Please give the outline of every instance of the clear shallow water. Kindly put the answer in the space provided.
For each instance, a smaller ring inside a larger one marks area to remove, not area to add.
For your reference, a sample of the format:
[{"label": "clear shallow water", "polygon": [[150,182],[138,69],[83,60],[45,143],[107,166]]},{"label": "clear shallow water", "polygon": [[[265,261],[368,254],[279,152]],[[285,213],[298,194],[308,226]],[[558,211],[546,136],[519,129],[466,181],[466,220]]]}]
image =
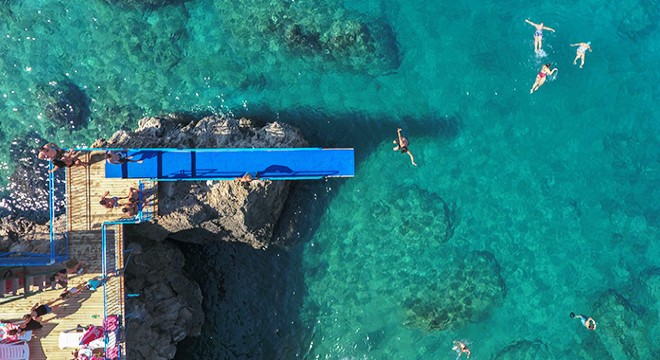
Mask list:
[{"label": "clear shallow water", "polygon": [[[333,9],[356,11],[365,17],[384,19],[396,34],[401,65],[394,71],[376,75],[365,70],[352,71],[350,65],[313,56],[298,56],[282,48],[281,40],[244,25],[245,18],[257,25],[273,6],[259,1],[196,1],[147,13],[124,10],[96,1],[70,2],[44,1],[16,1],[3,8],[2,60],[0,65],[2,161],[7,162],[11,140],[32,130],[67,145],[88,143],[123,126],[132,127],[139,116],[172,111],[223,111],[270,120],[278,118],[299,126],[317,144],[327,146],[355,146],[358,152],[357,177],[346,182],[319,187],[319,196],[332,195],[317,228],[302,245],[303,282],[307,290],[300,313],[290,315],[306,325],[306,333],[291,335],[299,340],[297,353],[308,358],[450,358],[452,338],[469,338],[475,359],[492,359],[513,341],[539,339],[553,357],[602,358],[603,349],[620,359],[615,342],[621,314],[638,322],[641,334],[630,335],[638,345],[641,358],[650,358],[650,343],[659,336],[657,276],[641,276],[644,269],[659,265],[660,164],[657,109],[660,48],[657,29],[658,1],[529,3],[520,1],[492,2],[372,1],[360,3],[299,1],[287,11],[295,15],[314,13],[318,22],[338,15]],[[487,251],[497,260],[507,295],[480,317],[450,330],[429,332],[409,322],[408,303],[417,296],[443,298],[442,290],[428,295],[429,283],[443,290],[442,277],[472,251]],[[87,126],[71,133],[47,122],[35,97],[35,86],[66,76],[91,97],[91,119]],[[457,206],[454,236],[444,244],[433,235],[434,223],[426,223],[418,206],[431,194]],[[547,33],[543,46],[549,57],[540,60],[533,55],[533,28],[523,22],[525,18],[554,27],[558,33]],[[403,127],[420,166],[414,169],[404,155],[392,153],[390,144],[397,126]],[[551,62],[560,69],[558,75],[530,97],[529,90],[543,62]],[[569,311],[600,315],[598,336],[588,332],[567,317]],[[567,44],[590,40],[594,49],[582,70],[571,64],[576,51]],[[613,288],[631,304],[632,312],[601,305],[600,295]],[[392,223],[407,225],[404,232],[393,228]]]}]

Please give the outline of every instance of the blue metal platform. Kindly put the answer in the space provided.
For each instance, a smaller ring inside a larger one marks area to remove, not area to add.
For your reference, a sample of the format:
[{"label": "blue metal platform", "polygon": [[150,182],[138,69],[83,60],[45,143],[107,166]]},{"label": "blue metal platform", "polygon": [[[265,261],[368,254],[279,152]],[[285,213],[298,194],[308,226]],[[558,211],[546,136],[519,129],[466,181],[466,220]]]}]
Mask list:
[{"label": "blue metal platform", "polygon": [[233,148],[211,149],[165,149],[131,149],[123,152],[134,160],[141,160],[141,163],[133,162],[117,165],[106,163],[106,178],[131,178],[156,179],[161,181],[192,180],[232,180],[248,173],[265,180],[296,180],[319,179],[329,177],[354,177],[354,149],[292,148]]}]

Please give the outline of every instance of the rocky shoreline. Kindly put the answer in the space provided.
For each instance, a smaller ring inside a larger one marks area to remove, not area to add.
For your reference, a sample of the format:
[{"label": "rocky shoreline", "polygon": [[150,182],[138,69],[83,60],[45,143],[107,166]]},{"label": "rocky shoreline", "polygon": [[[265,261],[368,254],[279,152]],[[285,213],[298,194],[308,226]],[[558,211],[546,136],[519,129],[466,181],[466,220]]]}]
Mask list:
[{"label": "rocky shoreline", "polygon": [[[159,218],[152,222],[128,226],[126,230],[126,246],[131,250],[126,269],[126,291],[133,295],[126,302],[126,333],[127,349],[132,359],[173,359],[177,350],[176,345],[188,336],[200,336],[210,306],[217,297],[219,289],[232,287],[231,302],[225,302],[228,317],[241,317],[240,312],[233,308],[242,297],[254,295],[250,293],[276,265],[269,256],[280,251],[263,251],[271,245],[274,230],[284,206],[290,189],[290,182],[277,182],[256,180],[248,183],[233,181],[213,181],[161,183],[158,188]],[[250,120],[219,116],[206,117],[199,120],[177,115],[143,118],[135,131],[117,131],[109,140],[99,139],[91,147],[168,147],[172,148],[257,147],[300,147],[308,145],[298,130],[285,124],[273,123],[258,125]],[[48,227],[38,213],[26,212],[20,215],[31,217],[5,216],[0,224],[0,251],[44,251],[47,242],[33,234],[48,234]],[[214,292],[208,289],[201,290],[197,282],[200,276],[191,276],[191,270],[217,278],[229,271],[235,274],[227,277],[227,284],[219,284]],[[242,358],[234,355],[247,348],[258,349],[245,345],[244,331],[235,331],[237,337],[228,341],[227,348],[232,350],[224,357]],[[272,290],[274,294],[287,285],[285,281]],[[233,320],[226,318],[226,329],[231,329]],[[218,264],[214,261],[210,254],[216,254]],[[207,326],[213,334],[215,326]],[[44,196],[41,191],[31,195]],[[259,258],[256,265],[249,262]],[[18,184],[18,188],[32,188]],[[253,285],[246,287],[245,280]]]}]

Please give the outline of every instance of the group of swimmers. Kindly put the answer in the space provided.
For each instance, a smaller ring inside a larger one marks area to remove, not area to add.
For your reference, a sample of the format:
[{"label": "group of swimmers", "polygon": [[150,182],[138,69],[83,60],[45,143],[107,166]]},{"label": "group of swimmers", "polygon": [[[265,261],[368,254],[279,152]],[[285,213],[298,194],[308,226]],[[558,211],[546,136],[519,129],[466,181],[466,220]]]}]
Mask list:
[{"label": "group of swimmers", "polygon": [[[457,353],[457,360],[463,355],[461,354],[466,354],[468,359],[470,358],[471,352],[467,345],[467,340],[454,340],[452,349]],[[573,311],[569,315],[571,319],[579,319],[582,325],[586,327],[589,330],[594,331],[597,325],[595,320],[589,316],[581,315],[576,315]]]},{"label": "group of swimmers", "polygon": [[[527,19],[524,21],[535,27],[534,38],[534,49],[536,54],[540,54],[542,51],[543,31],[546,30],[555,32],[555,30],[542,24],[544,23],[537,24]],[[551,69],[551,62],[543,65],[536,77],[534,84],[530,90],[530,94],[537,90],[541,86],[545,83],[546,77],[553,74],[558,70],[557,68]],[[580,68],[583,68],[585,60],[585,55],[587,50],[591,52],[592,50],[589,42],[581,42],[569,45],[573,47],[577,46],[576,56],[573,62],[574,66],[577,64],[577,60],[581,60]]]}]

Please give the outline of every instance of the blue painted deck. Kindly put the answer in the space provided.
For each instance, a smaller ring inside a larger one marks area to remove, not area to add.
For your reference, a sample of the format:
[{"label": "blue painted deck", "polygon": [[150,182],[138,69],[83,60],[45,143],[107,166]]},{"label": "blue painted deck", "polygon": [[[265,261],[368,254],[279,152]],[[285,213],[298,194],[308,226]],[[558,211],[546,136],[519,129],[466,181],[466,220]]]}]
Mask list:
[{"label": "blue painted deck", "polygon": [[294,180],[317,179],[329,177],[354,177],[354,149],[290,148],[259,148],[255,149],[235,148],[224,148],[222,149],[131,149],[126,152],[134,160],[142,160],[142,163],[133,162],[117,165],[106,163],[106,178],[136,178],[166,180],[232,180],[242,176],[249,171],[253,176],[257,173],[260,179],[271,180]]}]

